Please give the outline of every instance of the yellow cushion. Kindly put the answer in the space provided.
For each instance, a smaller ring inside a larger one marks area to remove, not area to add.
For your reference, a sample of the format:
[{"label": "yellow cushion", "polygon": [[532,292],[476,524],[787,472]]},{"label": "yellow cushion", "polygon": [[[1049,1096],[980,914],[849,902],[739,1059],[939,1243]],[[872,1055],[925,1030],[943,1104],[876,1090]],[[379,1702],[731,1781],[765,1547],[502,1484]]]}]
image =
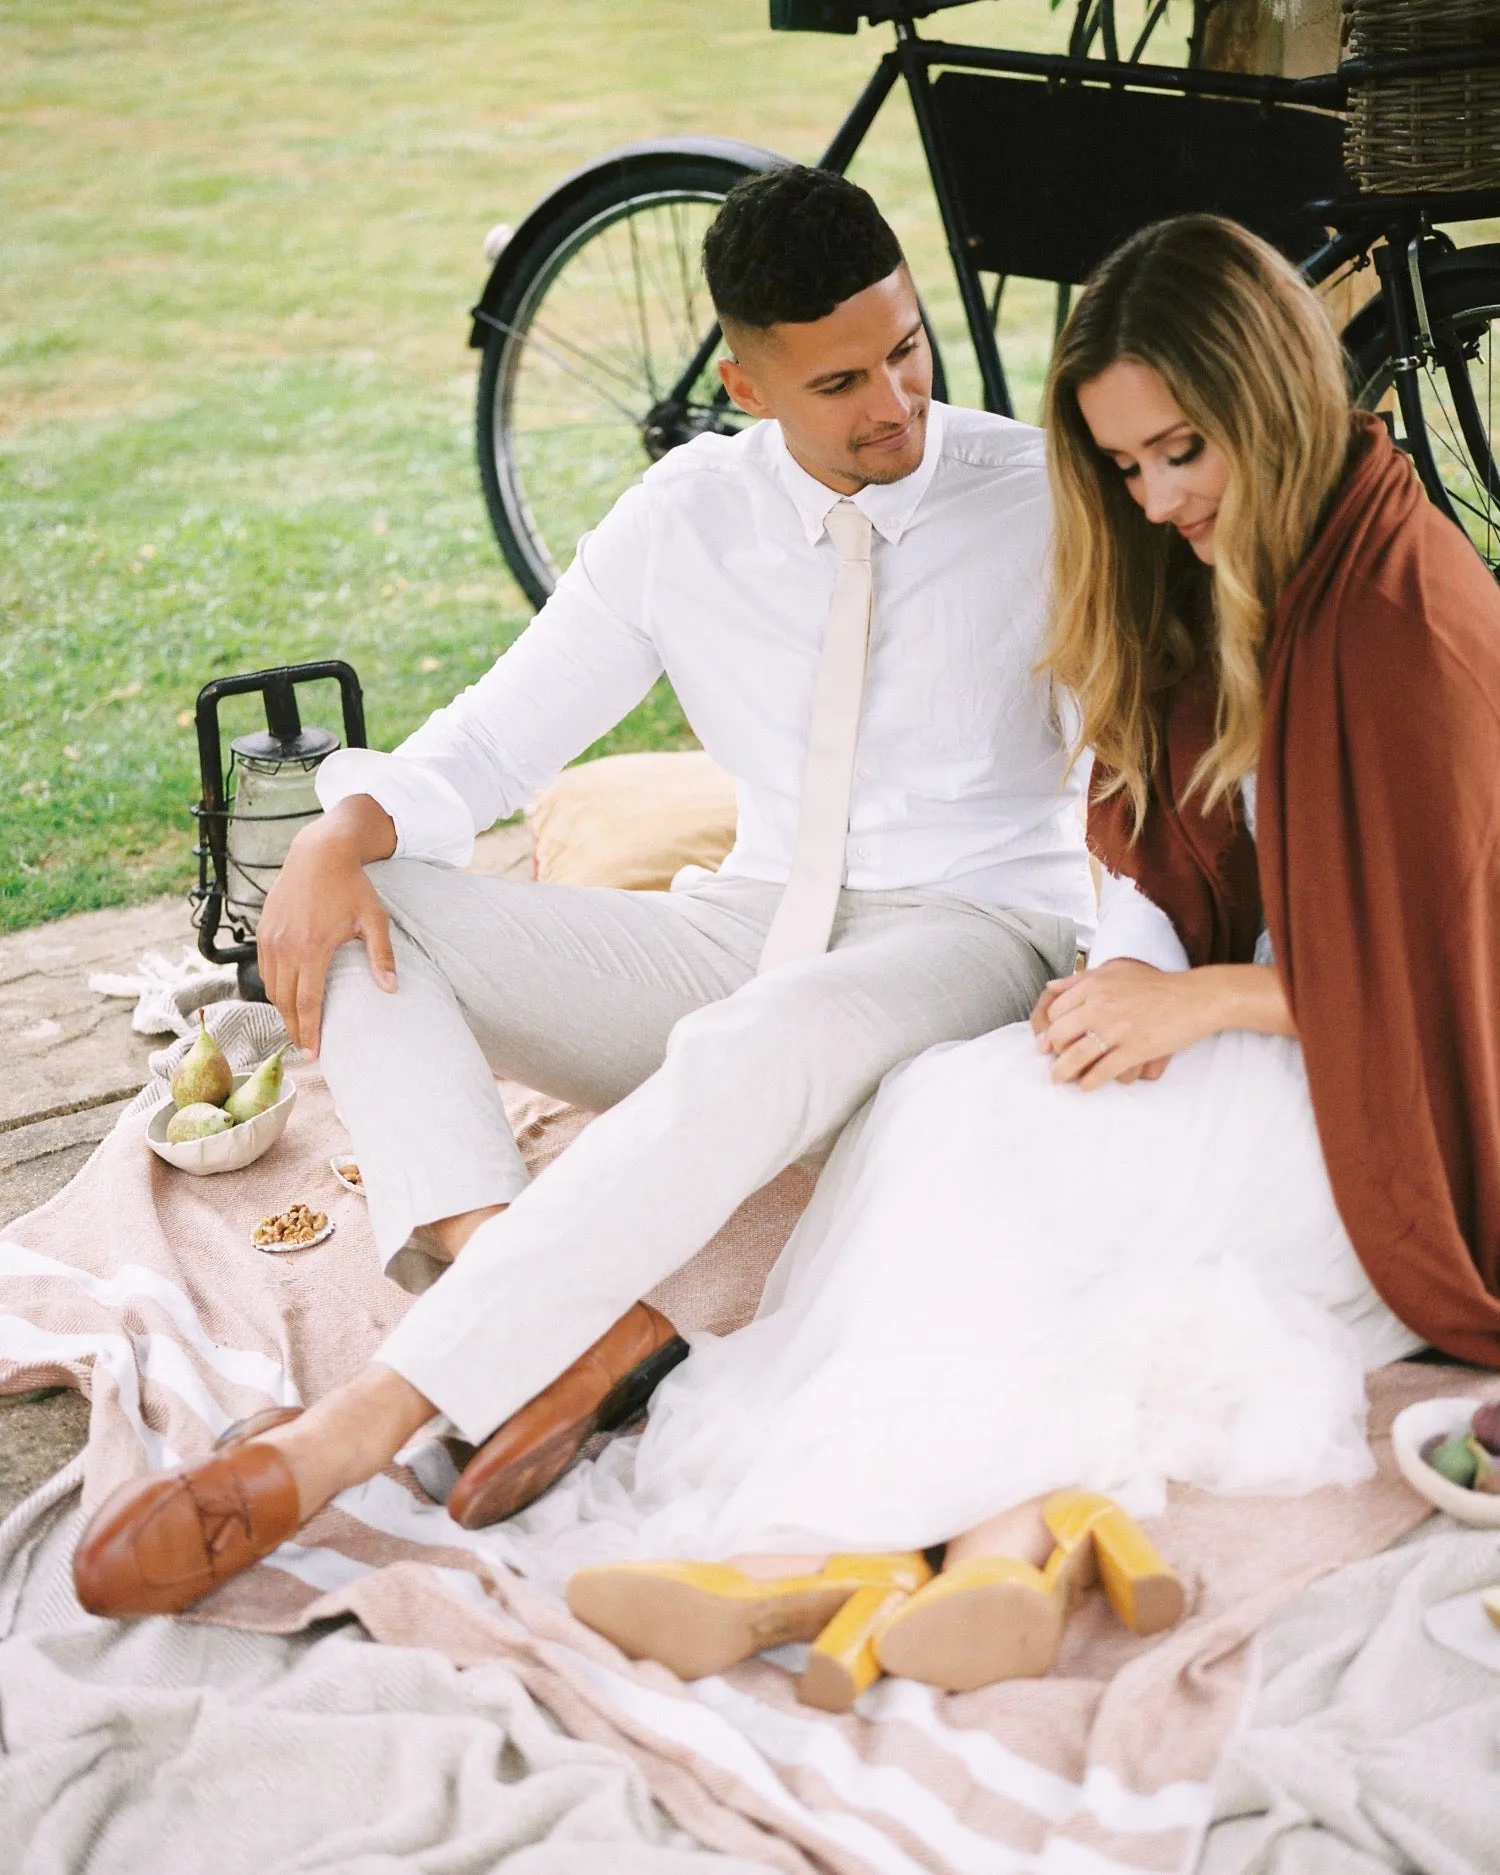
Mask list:
[{"label": "yellow cushion", "polygon": [[537,878],[543,882],[612,886],[640,890],[666,889],[675,874],[689,863],[715,872],[733,843],[736,823],[735,782],[702,751],[611,756],[573,766],[536,797],[526,813],[534,844]]}]

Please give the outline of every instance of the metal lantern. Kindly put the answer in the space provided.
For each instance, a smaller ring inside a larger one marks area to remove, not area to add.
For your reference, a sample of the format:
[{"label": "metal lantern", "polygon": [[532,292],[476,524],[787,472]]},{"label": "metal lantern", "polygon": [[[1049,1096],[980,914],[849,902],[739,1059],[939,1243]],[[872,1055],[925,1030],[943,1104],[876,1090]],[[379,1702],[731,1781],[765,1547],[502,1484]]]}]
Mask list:
[{"label": "metal lantern", "polygon": [[[237,964],[241,997],[264,1001],[264,989],[256,964],[255,932],[261,909],[297,831],[321,813],[315,790],[315,771],[324,758],[341,746],[366,746],[361,685],[353,668],[340,660],[325,660],[213,680],[200,690],[195,714],[203,797],[192,811],[199,824],[199,881],[191,896],[202,955],[216,962]],[[302,725],[295,690],[300,684],[336,678],[342,694],[344,742],[331,731]],[[251,692],[264,695],[267,728],[233,740],[226,774],[218,714],[222,698]],[[219,942],[220,922],[227,924],[234,942]]]}]

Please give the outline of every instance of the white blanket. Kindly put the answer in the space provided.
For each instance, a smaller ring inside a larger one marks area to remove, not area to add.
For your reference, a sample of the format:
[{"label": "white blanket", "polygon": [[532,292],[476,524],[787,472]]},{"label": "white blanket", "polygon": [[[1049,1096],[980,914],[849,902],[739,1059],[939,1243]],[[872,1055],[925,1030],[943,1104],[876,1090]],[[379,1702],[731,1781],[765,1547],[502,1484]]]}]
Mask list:
[{"label": "white blanket", "polygon": [[1483,1626],[1473,1624],[1478,1591],[1500,1582],[1500,1533],[1465,1530],[1445,1516],[1435,1516],[1405,1543],[1327,1576],[1307,1589],[1260,1636],[1262,1684],[1251,1722],[1219,1761],[1215,1816],[1198,1875],[1379,1875],[1387,1869],[1433,1875],[1495,1875],[1500,1868],[1500,1670],[1439,1644],[1433,1632],[1475,1637],[1488,1654]]}]

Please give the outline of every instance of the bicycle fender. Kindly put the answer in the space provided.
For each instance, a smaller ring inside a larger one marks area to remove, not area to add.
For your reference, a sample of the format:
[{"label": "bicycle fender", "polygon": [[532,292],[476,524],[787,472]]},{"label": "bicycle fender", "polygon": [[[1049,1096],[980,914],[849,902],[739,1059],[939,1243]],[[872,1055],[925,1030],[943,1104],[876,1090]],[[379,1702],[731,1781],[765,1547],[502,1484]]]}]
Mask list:
[{"label": "bicycle fender", "polygon": [[[1424,255],[1422,264],[1423,278],[1429,288],[1435,288],[1446,279],[1458,277],[1471,270],[1486,272],[1500,269],[1500,244],[1491,243],[1468,246]],[[1385,306],[1383,294],[1377,293],[1342,330],[1341,337],[1344,347],[1352,356],[1361,351],[1375,333],[1384,328]]]},{"label": "bicycle fender", "polygon": [[721,160],[749,171],[764,172],[787,165],[790,159],[765,148],[734,139],[704,136],[685,136],[641,141],[616,147],[572,172],[528,211],[497,258],[478,302],[471,310],[470,348],[482,349],[489,327],[479,315],[496,311],[541,230],[551,226],[559,212],[590,192],[604,179],[625,181],[633,171],[649,168],[656,158],[689,156]]}]

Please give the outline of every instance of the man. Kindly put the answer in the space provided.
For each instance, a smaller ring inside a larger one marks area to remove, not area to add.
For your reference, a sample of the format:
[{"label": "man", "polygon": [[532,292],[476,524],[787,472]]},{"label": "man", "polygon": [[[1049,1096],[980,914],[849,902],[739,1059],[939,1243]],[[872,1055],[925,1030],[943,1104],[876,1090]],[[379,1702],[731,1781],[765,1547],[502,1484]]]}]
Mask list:
[{"label": "man", "polygon": [[[319,771],[325,818],[299,835],[259,924],[264,979],[295,1040],[320,1056],[360,1162],[379,1252],[411,1287],[456,1257],[358,1379],[185,1473],[143,1481],[97,1518],[78,1554],[79,1592],[101,1613],[180,1607],[267,1552],[340,1489],[375,1473],[439,1410],[477,1450],[448,1504],[471,1527],[510,1513],[553,1480],[596,1426],[617,1423],[685,1350],[669,1324],[636,1300],[695,1253],[754,1189],[828,1141],[902,1059],[1027,1016],[1048,979],[1067,973],[1093,901],[1065,749],[1046,688],[1037,678],[1048,514],[1040,435],[1022,425],[932,404],[930,352],[901,248],[867,194],[832,174],[785,168],[733,190],[705,240],[705,273],[734,358],[720,367],[728,394],[759,423],[737,437],[702,437],[654,466],[589,537],[532,627],[480,682],[391,754],[340,752]],[[476,830],[511,812],[638,702],[665,669],[703,746],[739,780],[738,840],[717,877],[664,895],[521,884],[462,873]],[[561,1160],[530,1184],[493,1085],[498,1072],[602,1113]],[[225,1489],[250,1507],[241,1524],[206,1537],[204,1504]],[[136,1536],[151,1520],[155,1584],[136,1565]]]}]

